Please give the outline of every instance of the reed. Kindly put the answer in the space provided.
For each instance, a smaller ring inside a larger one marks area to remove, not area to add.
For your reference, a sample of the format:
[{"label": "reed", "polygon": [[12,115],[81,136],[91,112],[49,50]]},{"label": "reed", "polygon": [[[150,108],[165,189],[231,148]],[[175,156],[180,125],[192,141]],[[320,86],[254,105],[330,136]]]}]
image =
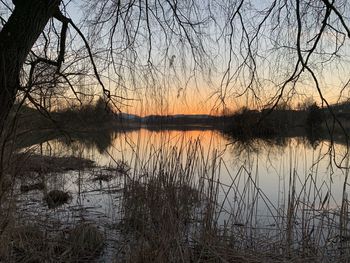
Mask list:
[{"label": "reed", "polygon": [[[331,173],[328,181],[321,178],[317,162],[320,157],[316,156],[311,170],[306,170],[304,174],[299,173],[297,167],[301,157],[290,148],[289,159],[282,167],[280,173],[286,176],[285,185],[280,185],[278,201],[274,203],[260,187],[257,164],[247,161],[242,163],[234,174],[219,151],[205,151],[199,140],[188,142],[181,140],[174,146],[153,147],[147,144],[147,155],[140,157],[138,148],[128,161],[117,161],[114,167],[99,167],[91,171],[79,170],[79,180],[74,180],[74,184],[79,184],[79,192],[71,193],[73,199],[78,198],[87,183],[94,192],[93,185],[107,185],[109,198],[114,201],[112,209],[113,223],[106,225],[97,220],[89,223],[82,216],[78,221],[68,222],[70,218],[60,218],[59,223],[39,216],[30,218],[18,214],[16,205],[6,210],[3,202],[0,219],[3,226],[0,236],[0,261],[7,262],[95,262],[101,261],[112,262],[326,262],[346,262],[350,255],[349,246],[350,238],[347,188],[349,168],[343,169],[344,177],[342,199],[340,203],[334,205],[336,198],[332,192]],[[118,189],[112,188],[112,183],[117,181]],[[222,178],[222,174],[227,174],[230,180]],[[72,212],[68,206],[66,211],[68,216]],[[102,173],[109,180],[101,180]],[[53,175],[41,175],[47,178]]]},{"label": "reed", "polygon": [[[331,184],[324,181],[320,186],[317,168],[304,176],[297,173],[296,153],[291,152],[288,167],[289,179],[282,203],[274,204],[260,188],[258,176],[254,168],[246,164],[242,165],[236,174],[230,174],[230,170],[224,160],[215,152],[210,156],[206,156],[199,142],[194,142],[186,147],[182,145],[169,149],[163,149],[157,153],[153,152],[144,163],[139,163],[133,177],[125,177],[125,186],[122,201],[121,223],[117,226],[122,238],[118,241],[123,250],[115,258],[122,258],[128,262],[289,262],[307,262],[336,260],[340,262],[349,257],[348,212],[348,205],[346,192],[347,176],[345,177],[343,202],[338,207],[331,206],[330,201],[335,200],[331,190]],[[223,183],[220,177],[223,170],[230,175],[232,182],[228,184]]]}]

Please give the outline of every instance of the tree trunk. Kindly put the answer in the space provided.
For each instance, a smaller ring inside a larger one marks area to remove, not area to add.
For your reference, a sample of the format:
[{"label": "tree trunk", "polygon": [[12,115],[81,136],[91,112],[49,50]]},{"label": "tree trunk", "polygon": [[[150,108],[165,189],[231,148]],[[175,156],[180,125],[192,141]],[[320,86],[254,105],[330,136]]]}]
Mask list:
[{"label": "tree trunk", "polygon": [[20,74],[26,59],[35,42],[43,31],[50,18],[52,17],[58,8],[61,0],[13,0],[15,7],[8,21],[4,26],[0,33],[0,129],[1,131],[10,111],[15,101],[16,94],[20,85]]}]

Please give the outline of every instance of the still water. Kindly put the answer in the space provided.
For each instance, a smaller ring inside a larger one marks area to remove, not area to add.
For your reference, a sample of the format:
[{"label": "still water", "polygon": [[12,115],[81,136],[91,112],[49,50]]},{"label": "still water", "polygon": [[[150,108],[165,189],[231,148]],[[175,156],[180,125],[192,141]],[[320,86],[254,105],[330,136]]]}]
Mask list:
[{"label": "still water", "polygon": [[[292,213],[295,224],[303,225],[307,213],[312,222],[317,228],[324,215],[336,225],[339,220],[339,211],[347,197],[347,188],[348,158],[345,158],[347,149],[345,145],[339,144],[331,145],[329,141],[322,141],[311,144],[306,138],[289,138],[269,140],[236,141],[216,131],[207,130],[195,131],[177,131],[171,130],[153,131],[142,129],[134,131],[113,133],[109,137],[98,140],[76,140],[69,143],[60,139],[50,141],[31,147],[38,153],[57,156],[76,156],[93,160],[98,167],[91,170],[74,171],[61,174],[52,174],[46,178],[47,191],[53,189],[68,191],[72,196],[70,203],[53,210],[47,209],[42,200],[43,193],[36,191],[20,195],[20,203],[26,216],[31,216],[59,224],[63,220],[68,224],[83,220],[92,221],[104,227],[110,241],[118,238],[118,232],[109,230],[121,219],[120,202],[125,181],[124,177],[115,177],[111,180],[94,180],[97,174],[113,172],[110,168],[121,162],[126,163],[130,168],[128,177],[141,178],[145,169],[151,170],[159,159],[173,159],[175,155],[181,164],[186,167],[190,159],[195,180],[216,183],[217,189],[217,206],[220,211],[217,221],[219,225],[231,224],[240,227],[249,225],[254,231],[254,235],[264,235],[269,238],[285,226],[287,214]],[[338,235],[327,224],[322,234],[324,244]],[[114,245],[110,242],[109,247],[111,252]]]},{"label": "still water", "polygon": [[48,141],[42,145],[33,146],[36,151],[47,155],[60,156],[74,156],[86,158],[94,161],[98,166],[107,167],[112,167],[120,160],[127,163],[131,168],[144,165],[157,155],[167,154],[171,151],[181,152],[185,156],[188,152],[188,148],[197,143],[196,149],[207,169],[212,169],[213,158],[217,159],[214,169],[220,172],[219,181],[225,185],[231,185],[238,176],[245,175],[255,182],[257,188],[277,207],[285,202],[290,183],[291,176],[295,179],[295,185],[296,191],[308,182],[312,182],[321,198],[322,191],[326,194],[328,190],[332,192],[329,205],[337,206],[342,197],[347,161],[346,157],[347,149],[345,145],[339,144],[331,145],[329,141],[320,141],[313,145],[305,138],[288,138],[272,140],[256,139],[248,142],[236,141],[216,131],[207,130],[203,131],[151,131],[144,129],[135,131],[112,134],[108,146],[101,150],[97,139],[95,144],[77,140],[68,144],[61,140]]}]

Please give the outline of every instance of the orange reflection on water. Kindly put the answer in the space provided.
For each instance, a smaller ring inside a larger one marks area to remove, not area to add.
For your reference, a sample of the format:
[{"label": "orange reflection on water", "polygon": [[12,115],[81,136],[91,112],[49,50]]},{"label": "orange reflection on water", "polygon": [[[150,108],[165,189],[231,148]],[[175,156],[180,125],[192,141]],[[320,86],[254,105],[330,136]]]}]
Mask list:
[{"label": "orange reflection on water", "polygon": [[167,130],[153,131],[145,129],[141,129],[139,130],[120,134],[114,138],[111,148],[109,150],[110,154],[119,156],[128,159],[132,157],[129,155],[144,156],[152,152],[166,150],[185,150],[189,147],[196,147],[201,151],[206,154],[215,150],[223,150],[228,143],[219,136],[217,131],[209,130],[188,130],[184,131],[180,130]]}]

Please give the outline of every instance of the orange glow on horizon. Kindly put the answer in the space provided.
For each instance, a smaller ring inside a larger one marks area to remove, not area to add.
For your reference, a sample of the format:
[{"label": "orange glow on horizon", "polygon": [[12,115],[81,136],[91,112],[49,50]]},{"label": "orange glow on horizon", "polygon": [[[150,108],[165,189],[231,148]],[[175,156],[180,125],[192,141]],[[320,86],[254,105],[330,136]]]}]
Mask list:
[{"label": "orange glow on horizon", "polygon": [[[276,96],[276,91],[277,87],[267,83],[258,93],[259,100],[251,94],[246,94],[242,95],[241,91],[245,89],[241,87],[230,87],[232,94],[228,92],[222,102],[218,96],[221,96],[220,87],[220,79],[216,79],[214,82],[210,83],[203,81],[197,80],[190,83],[183,84],[183,82],[175,84],[167,84],[157,88],[141,88],[134,91],[130,88],[131,92],[124,96],[131,100],[120,101],[120,105],[117,104],[122,112],[141,116],[154,115],[199,115],[203,114],[214,115],[222,115],[223,112],[234,112],[244,107],[260,110],[271,105],[270,99]],[[311,98],[320,106],[322,106],[321,100],[316,88],[312,82],[304,82],[294,86],[295,90],[291,96],[288,92],[291,87],[286,88],[284,100],[288,95],[292,99],[287,101],[290,106],[295,109],[298,108],[298,103],[303,103],[307,98]],[[320,83],[324,96],[330,105],[339,102],[339,89],[342,85],[341,79],[337,75],[331,76],[327,76]],[[57,106],[70,107],[77,104],[74,94],[68,95],[72,99],[69,104],[66,100]],[[87,103],[94,103],[97,99],[100,93],[100,89],[97,85],[94,89],[95,97]],[[115,91],[116,94],[123,95],[122,91],[116,87],[111,86],[110,89]],[[345,91],[340,101],[346,100],[348,95]],[[187,88],[180,88],[185,86]]]}]

